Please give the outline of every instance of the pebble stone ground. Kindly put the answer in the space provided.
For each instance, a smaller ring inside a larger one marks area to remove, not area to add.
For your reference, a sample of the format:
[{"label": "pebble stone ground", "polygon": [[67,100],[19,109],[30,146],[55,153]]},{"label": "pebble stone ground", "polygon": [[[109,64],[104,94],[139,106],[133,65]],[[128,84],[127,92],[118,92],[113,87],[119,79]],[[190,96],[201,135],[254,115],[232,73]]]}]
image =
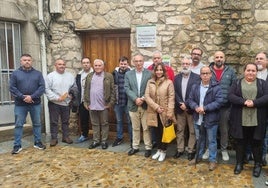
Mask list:
[{"label": "pebble stone ground", "polygon": [[247,165],[240,175],[233,175],[234,161],[234,152],[230,150],[230,161],[226,162],[221,160],[221,155],[219,155],[219,161],[216,170],[212,171],[208,171],[208,161],[203,161],[195,167],[188,165],[188,161],[186,155],[178,159],[171,158],[175,152],[175,144],[170,145],[167,152],[167,159],[163,162],[159,162],[150,158],[144,158],[144,148],[141,143],[140,152],[132,156],[128,156],[127,153],[131,145],[127,142],[115,147],[111,147],[112,140],[109,141],[109,148],[103,151],[101,147],[90,150],[88,149],[89,141],[77,144],[68,145],[60,142],[56,147],[49,147],[49,138],[44,135],[43,137],[47,146],[47,150],[38,150],[32,147],[32,136],[25,136],[22,141],[23,150],[18,155],[11,155],[13,140],[5,141],[0,143],[0,188],[18,187],[37,188],[43,187],[45,188],[60,187],[64,188],[69,187],[86,187],[93,188],[98,187],[111,188],[159,188],[198,187],[202,188],[229,187],[249,188],[254,187],[260,188],[265,186],[266,175],[267,167],[264,167],[262,174],[259,178],[252,177],[252,163]]}]

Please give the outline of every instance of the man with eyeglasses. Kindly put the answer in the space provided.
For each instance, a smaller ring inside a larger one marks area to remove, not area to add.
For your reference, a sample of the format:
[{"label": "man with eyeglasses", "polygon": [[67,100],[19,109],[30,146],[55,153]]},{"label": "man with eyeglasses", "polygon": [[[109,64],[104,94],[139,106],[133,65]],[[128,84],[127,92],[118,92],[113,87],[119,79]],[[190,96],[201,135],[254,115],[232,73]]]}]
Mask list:
[{"label": "man with eyeglasses", "polygon": [[190,107],[193,111],[194,124],[197,143],[196,159],[190,161],[189,165],[193,165],[201,161],[205,148],[205,141],[208,140],[209,156],[209,170],[212,171],[216,168],[217,164],[217,134],[219,119],[219,113],[223,100],[222,94],[221,92],[221,88],[218,83],[211,79],[212,75],[210,68],[207,66],[205,66],[200,69],[201,84],[194,84],[191,90],[188,101],[187,101]]},{"label": "man with eyeglasses", "polygon": [[151,71],[143,68],[144,62],[144,57],[140,54],[136,54],[133,59],[133,62],[135,66],[135,69],[128,71],[125,76],[125,81],[124,86],[126,93],[128,97],[128,104],[127,104],[132,124],[132,138],[133,136],[132,149],[128,153],[129,156],[133,155],[139,151],[140,139],[140,130],[141,124],[143,129],[143,137],[146,151],[145,152],[145,156],[146,158],[150,157],[152,148],[151,136],[146,120],[147,114],[146,110],[147,108],[147,104],[144,98],[145,91],[148,81],[151,77]]},{"label": "man with eyeglasses", "polygon": [[192,63],[191,67],[191,71],[199,75],[200,74],[200,70],[204,65],[201,61],[202,56],[203,52],[202,49],[201,49],[197,47],[195,48],[193,48],[191,52]]},{"label": "man with eyeglasses", "polygon": [[[175,76],[174,84],[175,92],[175,109],[177,121],[177,133],[176,131],[177,139],[176,137],[177,145],[177,150],[174,156],[172,157],[177,158],[178,158],[182,156],[184,152],[185,148],[185,137],[189,138],[188,139],[188,160],[192,160],[194,157],[195,151],[195,141],[196,143],[195,136],[193,118],[192,114],[193,112],[189,107],[186,101],[187,101],[192,85],[195,84],[200,83],[200,77],[199,75],[192,72],[190,68],[192,62],[190,57],[185,57],[182,61],[182,69],[180,73]],[[189,131],[184,131],[187,127]]]},{"label": "man with eyeglasses", "polygon": [[[221,51],[216,51],[214,55],[214,62],[212,62],[209,66],[212,72],[212,77],[211,79],[219,83],[220,87],[221,86],[223,101],[222,107],[220,109],[220,119],[219,123],[220,133],[220,141],[222,158],[225,162],[229,160],[229,155],[227,149],[229,137],[228,131],[229,129],[228,122],[230,110],[230,104],[228,100],[228,91],[231,85],[235,82],[236,78],[236,75],[234,69],[226,64],[225,61],[225,54]],[[205,155],[204,154],[203,159],[207,159],[208,157],[209,156]]]}]

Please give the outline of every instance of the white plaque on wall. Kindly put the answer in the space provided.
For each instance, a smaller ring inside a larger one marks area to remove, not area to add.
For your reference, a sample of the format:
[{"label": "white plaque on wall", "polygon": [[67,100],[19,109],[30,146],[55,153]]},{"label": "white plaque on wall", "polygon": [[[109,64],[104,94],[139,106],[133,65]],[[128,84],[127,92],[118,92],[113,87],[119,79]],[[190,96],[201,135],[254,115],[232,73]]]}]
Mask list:
[{"label": "white plaque on wall", "polygon": [[156,47],[156,26],[154,25],[139,25],[141,26],[136,26],[136,31],[137,47]]}]

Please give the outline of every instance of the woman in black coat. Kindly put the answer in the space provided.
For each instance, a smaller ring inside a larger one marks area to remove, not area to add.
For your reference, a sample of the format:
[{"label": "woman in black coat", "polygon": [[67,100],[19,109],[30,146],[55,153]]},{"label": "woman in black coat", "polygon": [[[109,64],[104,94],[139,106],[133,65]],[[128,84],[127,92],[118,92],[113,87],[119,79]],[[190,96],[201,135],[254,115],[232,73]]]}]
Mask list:
[{"label": "woman in black coat", "polygon": [[253,63],[249,63],[245,65],[244,72],[244,78],[237,80],[231,87],[229,91],[229,100],[232,104],[230,116],[230,132],[231,136],[235,139],[236,143],[235,147],[236,151],[236,165],[234,170],[234,174],[240,174],[243,169],[243,161],[246,146],[249,144],[251,145],[254,158],[253,176],[259,177],[261,171],[262,165],[262,145],[265,134],[266,129],[266,125],[268,97],[268,87],[265,81],[257,78],[257,66]]}]

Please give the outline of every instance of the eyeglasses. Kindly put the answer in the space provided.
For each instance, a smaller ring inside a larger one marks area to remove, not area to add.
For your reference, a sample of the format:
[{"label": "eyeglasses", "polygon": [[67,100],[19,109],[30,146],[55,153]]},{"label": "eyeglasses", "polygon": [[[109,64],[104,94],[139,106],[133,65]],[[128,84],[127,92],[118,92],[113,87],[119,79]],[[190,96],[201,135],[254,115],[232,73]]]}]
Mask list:
[{"label": "eyeglasses", "polygon": [[192,53],[192,55],[199,56],[201,56],[201,54],[196,53]]},{"label": "eyeglasses", "polygon": [[135,60],[133,61],[138,63],[139,62],[143,62],[143,60]]},{"label": "eyeglasses", "polygon": [[202,72],[201,75],[207,75],[211,74],[211,72]]}]

